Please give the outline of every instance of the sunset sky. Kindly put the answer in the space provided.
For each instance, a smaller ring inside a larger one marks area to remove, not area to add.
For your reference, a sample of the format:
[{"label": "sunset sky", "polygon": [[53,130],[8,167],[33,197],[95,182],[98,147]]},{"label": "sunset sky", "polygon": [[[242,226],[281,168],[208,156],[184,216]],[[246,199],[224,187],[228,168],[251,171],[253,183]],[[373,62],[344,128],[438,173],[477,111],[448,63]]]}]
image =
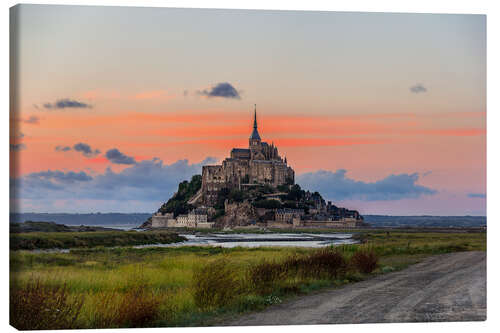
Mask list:
[{"label": "sunset sky", "polygon": [[229,10],[23,5],[16,7],[18,23],[18,103],[11,108],[12,210],[24,212],[153,212],[175,192],[178,182],[201,172],[201,165],[223,161],[232,147],[247,147],[256,103],[260,135],[264,141],[274,142],[296,172],[296,182],[306,189],[320,191],[325,199],[365,214],[409,215],[486,215],[486,16],[478,15],[398,14]]}]

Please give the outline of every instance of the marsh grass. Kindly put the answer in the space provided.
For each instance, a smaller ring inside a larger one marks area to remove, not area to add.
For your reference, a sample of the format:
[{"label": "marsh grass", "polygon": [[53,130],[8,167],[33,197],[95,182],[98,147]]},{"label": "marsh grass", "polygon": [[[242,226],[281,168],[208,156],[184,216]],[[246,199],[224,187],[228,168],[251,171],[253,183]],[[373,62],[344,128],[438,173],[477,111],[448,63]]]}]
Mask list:
[{"label": "marsh grass", "polygon": [[[486,250],[486,234],[407,233],[379,233],[371,231],[365,234],[366,243],[359,245],[345,245],[318,250],[303,248],[278,247],[272,248],[235,248],[199,247],[159,248],[82,248],[73,250],[69,253],[35,253],[23,251],[11,251],[10,262],[11,291],[22,290],[29,295],[30,286],[36,280],[44,296],[56,289],[64,295],[60,304],[76,304],[83,303],[75,319],[50,323],[47,317],[27,322],[25,328],[45,327],[49,329],[66,327],[79,328],[176,326],[193,326],[217,324],[217,318],[231,317],[238,313],[259,310],[295,295],[304,294],[327,287],[337,286],[365,279],[374,274],[381,274],[404,268],[430,255],[465,250]],[[36,299],[45,299],[32,293],[33,301],[27,303],[13,296],[22,294],[13,291],[11,295],[11,309],[20,309],[11,314],[11,323],[18,322],[28,314]],[[364,253],[374,253],[378,259],[378,266],[370,273],[365,273],[352,263],[360,251]],[[35,311],[33,318],[45,314]],[[75,313],[68,317],[75,318]]]},{"label": "marsh grass", "polygon": [[368,274],[372,272],[377,268],[379,259],[377,254],[372,250],[360,250],[355,252],[351,258],[350,262],[353,268],[364,274]]},{"label": "marsh grass", "polygon": [[92,326],[96,328],[137,327],[148,327],[158,317],[160,301],[154,294],[143,285],[139,284],[131,287],[125,293],[114,292],[102,293],[97,299],[95,306],[95,312]]},{"label": "marsh grass", "polygon": [[77,319],[80,313],[83,303],[83,297],[71,297],[65,284],[60,286],[52,287],[44,285],[38,280],[30,280],[27,284],[21,287],[16,285],[10,287],[10,324],[20,330],[70,329],[75,328]]},{"label": "marsh grass", "polygon": [[227,259],[223,258],[209,263],[202,267],[195,268],[193,272],[193,295],[196,306],[203,310],[211,310],[230,305],[238,297],[242,290],[241,283],[235,268],[231,266]]},{"label": "marsh grass", "polygon": [[21,233],[10,233],[10,250],[17,250],[49,249],[58,248],[77,248],[79,247],[88,248],[100,246],[125,246],[162,243],[166,244],[185,240],[185,238],[180,236],[176,233],[161,231],[138,232],[134,231],[105,231],[101,232],[43,232]]},{"label": "marsh grass", "polygon": [[287,265],[283,262],[274,262],[267,260],[262,260],[261,262],[254,265],[250,266],[248,270],[247,275],[248,286],[253,290],[259,295],[263,295],[270,294],[274,288],[283,282],[287,277],[289,272]]}]

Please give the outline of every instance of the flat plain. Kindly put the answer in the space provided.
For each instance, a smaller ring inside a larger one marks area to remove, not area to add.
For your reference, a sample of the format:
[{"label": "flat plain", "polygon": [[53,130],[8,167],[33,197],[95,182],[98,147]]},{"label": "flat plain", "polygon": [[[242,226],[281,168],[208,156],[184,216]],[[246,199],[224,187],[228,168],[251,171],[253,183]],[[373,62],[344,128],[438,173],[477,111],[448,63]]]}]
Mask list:
[{"label": "flat plain", "polygon": [[[277,311],[272,306],[290,304],[312,293],[323,295],[333,292],[352,294],[346,301],[345,306],[357,305],[362,309],[381,297],[390,299],[395,302],[414,299],[410,290],[405,289],[404,283],[415,283],[416,288],[427,289],[426,279],[411,278],[411,272],[422,265],[435,269],[435,275],[444,279],[443,284],[453,288],[452,283],[462,283],[453,277],[464,270],[459,258],[456,265],[445,265],[433,255],[457,253],[457,258],[464,256],[474,265],[470,272],[481,269],[481,254],[486,252],[486,233],[483,229],[476,232],[422,232],[398,230],[364,230],[356,236],[364,243],[316,249],[287,247],[233,248],[210,247],[134,248],[130,246],[112,247],[97,246],[72,249],[67,253],[53,253],[19,250],[10,252],[11,304],[19,304],[18,309],[31,309],[27,314],[11,312],[11,323],[16,327],[26,318],[36,318],[29,328],[94,328],[119,327],[198,326],[231,324],[230,318],[260,311]],[[395,276],[403,288],[393,290],[390,294],[381,294],[379,288],[364,288],[365,283],[383,286],[378,281]],[[384,307],[372,307],[359,317],[373,322],[385,320]],[[43,321],[49,313],[62,304],[68,308],[67,317],[57,321]],[[432,321],[440,317],[428,317],[424,313],[411,317],[398,317],[397,313],[393,314],[392,321]],[[327,316],[304,318],[303,323],[320,323],[326,320],[337,322]],[[471,320],[481,320],[483,316],[471,310],[468,314]],[[334,304],[325,303],[326,311],[338,311]],[[366,270],[366,262],[353,259],[360,254],[370,264]],[[479,292],[473,298],[478,305],[483,298]],[[49,298],[61,300],[59,304],[49,302]],[[359,322],[353,317],[345,322]],[[50,240],[51,232],[43,236]],[[285,323],[276,319],[273,324]],[[377,319],[377,311],[384,316]],[[237,324],[245,325],[247,321],[243,320]],[[430,313],[441,313],[431,309]]]}]

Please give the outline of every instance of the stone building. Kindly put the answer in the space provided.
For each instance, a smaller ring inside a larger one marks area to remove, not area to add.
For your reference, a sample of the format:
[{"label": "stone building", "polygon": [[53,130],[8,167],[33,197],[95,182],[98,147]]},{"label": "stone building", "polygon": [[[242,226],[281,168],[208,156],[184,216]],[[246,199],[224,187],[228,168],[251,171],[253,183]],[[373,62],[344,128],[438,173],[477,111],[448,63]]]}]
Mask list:
[{"label": "stone building", "polygon": [[300,220],[303,215],[304,217],[304,210],[302,209],[297,209],[286,208],[282,209],[277,209],[275,212],[275,220],[276,222],[289,223],[293,223],[294,218]]},{"label": "stone building", "polygon": [[176,224],[176,220],[173,213],[168,213],[164,214],[157,212],[159,213],[155,213],[152,217],[152,228],[172,227]]},{"label": "stone building", "polygon": [[214,223],[208,221],[208,216],[206,208],[196,208],[191,211],[187,214],[180,214],[175,219],[173,213],[167,213],[163,215],[159,213],[154,214],[152,218],[152,228],[176,227],[195,228],[213,228]]},{"label": "stone building", "polygon": [[176,227],[189,227],[193,228],[196,226],[193,224],[189,224],[188,215],[189,214],[181,214],[176,217],[177,222]]},{"label": "stone building", "polygon": [[193,210],[187,215],[187,224],[191,226],[192,225],[196,227],[199,223],[204,223],[208,222],[208,218],[207,211],[205,208],[197,208]]},{"label": "stone building", "polygon": [[258,131],[256,111],[255,109],[253,130],[249,139],[249,148],[233,148],[230,153],[230,157],[226,158],[221,165],[211,165],[203,166],[202,173],[202,202],[207,205],[212,205],[217,198],[218,191],[223,188],[239,188],[260,185],[269,185],[275,187],[285,184],[294,184],[294,170],[287,163],[286,156],[284,159],[278,154],[278,149],[273,143],[269,144],[266,142],[262,141]]}]

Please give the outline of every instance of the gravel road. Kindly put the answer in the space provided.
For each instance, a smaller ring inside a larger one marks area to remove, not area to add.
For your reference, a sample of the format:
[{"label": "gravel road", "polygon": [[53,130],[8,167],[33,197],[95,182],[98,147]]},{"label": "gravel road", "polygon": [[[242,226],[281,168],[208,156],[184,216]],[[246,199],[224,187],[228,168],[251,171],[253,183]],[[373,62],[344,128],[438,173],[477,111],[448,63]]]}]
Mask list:
[{"label": "gravel road", "polygon": [[402,271],[385,274],[362,282],[347,285],[341,288],[329,290],[313,295],[299,297],[291,301],[270,307],[264,311],[243,316],[224,325],[291,325],[314,324],[356,323],[405,322],[460,321],[477,321],[486,320],[486,252],[461,252],[430,257]]}]

